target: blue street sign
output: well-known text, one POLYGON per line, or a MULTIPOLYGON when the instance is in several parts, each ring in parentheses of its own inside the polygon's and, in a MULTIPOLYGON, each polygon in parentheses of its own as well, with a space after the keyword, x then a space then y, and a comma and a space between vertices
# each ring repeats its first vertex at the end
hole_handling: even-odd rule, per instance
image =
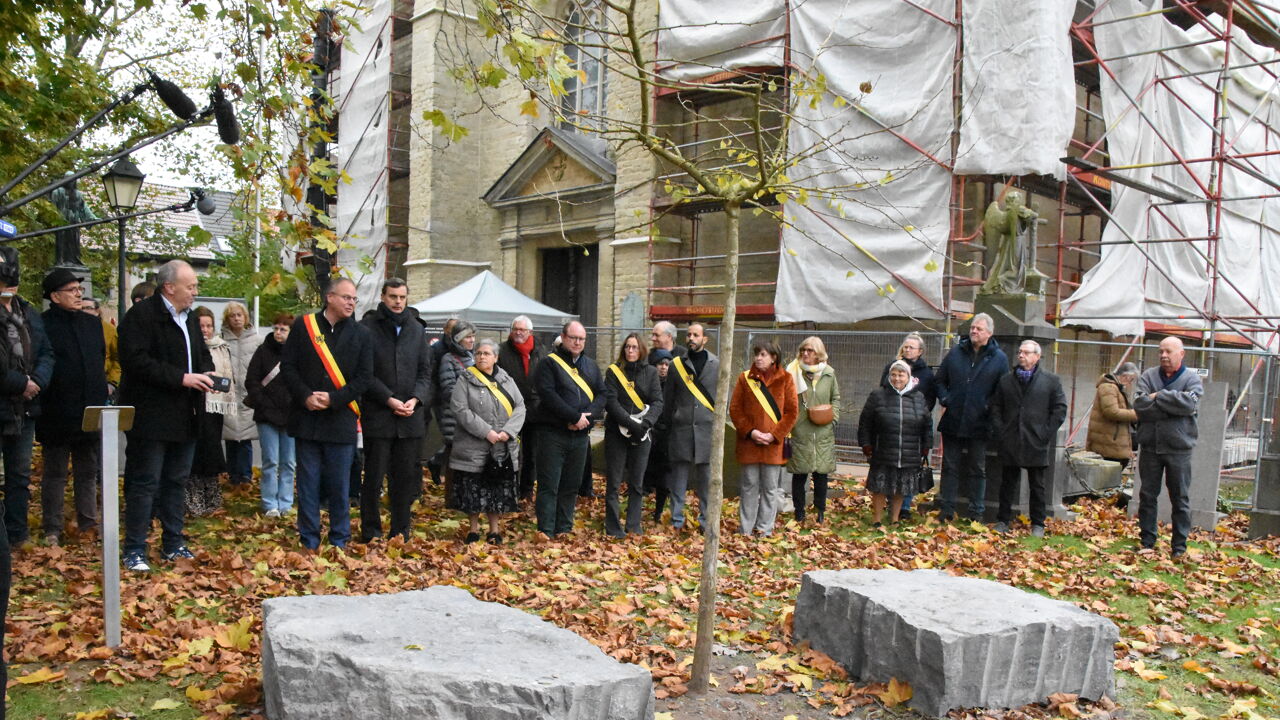
POLYGON ((9 222, 0 219, 0 238, 13 238, 16 234, 16 226, 9 222))

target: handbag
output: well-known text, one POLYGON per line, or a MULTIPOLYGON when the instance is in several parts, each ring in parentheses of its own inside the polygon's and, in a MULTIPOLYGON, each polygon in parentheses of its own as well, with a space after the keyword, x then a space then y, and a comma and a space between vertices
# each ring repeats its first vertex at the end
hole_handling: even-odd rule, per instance
POLYGON ((515 471, 510 450, 500 462, 491 452, 487 454, 481 477, 486 484, 493 486, 500 485, 515 481, 515 471))
POLYGON ((806 410, 809 421, 816 425, 824 426, 834 422, 834 415, 833 406, 829 404, 822 404, 824 405, 808 406, 806 410))
POLYGON ((782 456, 784 460, 789 460, 792 456, 792 440, 789 436, 783 439, 782 456))
POLYGON ((933 469, 926 461, 923 465, 922 471, 919 476, 917 487, 917 494, 928 492, 934 488, 935 481, 933 469))

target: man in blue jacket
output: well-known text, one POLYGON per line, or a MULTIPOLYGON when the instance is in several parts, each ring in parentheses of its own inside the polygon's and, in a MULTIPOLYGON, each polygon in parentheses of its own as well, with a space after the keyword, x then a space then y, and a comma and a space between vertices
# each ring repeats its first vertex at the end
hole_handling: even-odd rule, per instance
POLYGON ((946 522, 954 517, 957 492, 963 475, 969 499, 969 518, 980 521, 984 516, 986 483, 985 468, 987 441, 991 433, 989 418, 989 402, 998 381, 1010 369, 1007 357, 993 338, 994 326, 992 318, 984 313, 978 313, 971 322, 968 337, 962 338, 943 360, 935 376, 935 386, 939 403, 945 409, 938 428, 943 437, 943 461, 941 481, 939 520, 946 522))
POLYGON ((605 388, 602 376, 594 361, 585 355, 586 331, 581 323, 572 320, 563 327, 559 345, 533 370, 532 385, 540 403, 534 416, 538 434, 535 459, 537 479, 536 504, 538 530, 550 537, 572 531, 577 493, 590 449, 589 433, 592 426, 604 418, 605 388))
POLYGON ((1138 379, 1133 405, 1138 417, 1137 440, 1141 451, 1139 457, 1140 495, 1139 513, 1140 541, 1144 550, 1154 549, 1157 537, 1157 521, 1158 501, 1162 484, 1167 485, 1172 511, 1172 556, 1176 558, 1185 554, 1190 525, 1189 487, 1191 479, 1191 454, 1198 438, 1197 417, 1199 400, 1203 393, 1203 384, 1196 370, 1188 369, 1183 361, 1185 353, 1182 341, 1176 337, 1167 337, 1159 345, 1159 366, 1147 369, 1138 379))

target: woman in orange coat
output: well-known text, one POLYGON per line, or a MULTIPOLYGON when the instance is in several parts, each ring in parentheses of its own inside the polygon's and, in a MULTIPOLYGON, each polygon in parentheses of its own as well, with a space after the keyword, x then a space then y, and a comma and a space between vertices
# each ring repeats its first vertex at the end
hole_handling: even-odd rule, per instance
POLYGON ((784 443, 798 417, 798 402, 794 379, 781 365, 781 352, 777 344, 771 341, 757 341, 752 348, 752 366, 738 377, 730 406, 730 416, 736 429, 736 457, 742 468, 740 487, 740 532, 748 536, 754 531, 767 536, 773 531, 777 513, 783 497, 782 479, 785 462, 784 443))

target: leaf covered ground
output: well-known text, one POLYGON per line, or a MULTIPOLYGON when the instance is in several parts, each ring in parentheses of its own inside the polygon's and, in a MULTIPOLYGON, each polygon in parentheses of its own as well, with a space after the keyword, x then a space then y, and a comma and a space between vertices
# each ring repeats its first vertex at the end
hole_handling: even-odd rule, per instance
MULTIPOLYGON (((1049 521, 1050 537, 999 536, 979 524, 942 525, 927 519, 885 532, 870 527, 869 499, 854 480, 836 481, 847 491, 832 501, 826 526, 788 524, 767 540, 724 535, 712 693, 688 695, 702 537, 648 524, 649 534, 622 542, 602 534, 602 500, 580 505, 578 532, 552 542, 537 535, 527 514, 508 520, 505 546, 463 545, 460 517, 443 508, 441 489, 431 485, 416 509, 414 539, 353 546, 345 553, 301 554, 290 519, 269 519, 256 514, 256 498, 248 487, 228 495, 225 510, 187 526, 198 560, 163 566, 146 578, 126 577, 123 592, 124 641, 114 653, 102 647, 100 560, 94 546, 71 539, 64 548, 28 547, 16 553, 6 641, 11 718, 258 718, 262 716, 259 656, 262 600, 286 595, 391 593, 438 584, 460 585, 480 598, 527 610, 586 637, 618 660, 643 664, 652 671, 659 719, 908 716, 909 685, 852 683, 829 657, 790 642, 791 612, 804 570, 864 568, 934 568, 998 581, 1073 602, 1116 621, 1123 639, 1116 651, 1117 696, 1090 703, 1064 694, 1018 710, 953 712, 955 718, 1236 718, 1258 720, 1280 716, 1280 541, 1245 542, 1246 518, 1233 514, 1212 533, 1196 533, 1186 560, 1137 551, 1135 523, 1105 500, 1085 501, 1073 522, 1049 521)), ((725 503, 726 532, 736 528, 736 501, 725 503)))

